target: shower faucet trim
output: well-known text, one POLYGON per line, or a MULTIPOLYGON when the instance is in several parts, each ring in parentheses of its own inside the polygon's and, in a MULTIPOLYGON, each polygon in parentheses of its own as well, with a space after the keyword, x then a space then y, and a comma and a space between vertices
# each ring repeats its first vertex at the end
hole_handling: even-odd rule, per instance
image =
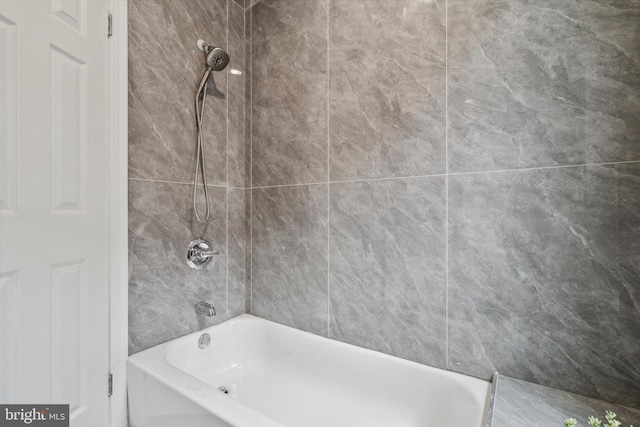
POLYGON ((203 239, 198 239, 190 242, 186 254, 185 258, 187 265, 194 269, 203 269, 205 265, 209 263, 212 257, 219 254, 219 251, 211 249, 211 244, 207 241, 203 239))

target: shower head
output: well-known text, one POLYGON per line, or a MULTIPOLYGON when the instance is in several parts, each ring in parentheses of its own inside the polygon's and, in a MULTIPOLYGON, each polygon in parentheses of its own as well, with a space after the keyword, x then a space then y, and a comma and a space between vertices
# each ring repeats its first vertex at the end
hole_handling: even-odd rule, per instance
POLYGON ((206 43, 202 40, 198 40, 197 45, 200 50, 205 54, 206 67, 214 71, 221 71, 226 68, 230 60, 229 56, 222 48, 211 46, 206 43))
POLYGON ((216 47, 208 47, 208 51, 205 52, 207 67, 215 71, 221 71, 226 68, 230 60, 229 56, 222 48, 216 47))

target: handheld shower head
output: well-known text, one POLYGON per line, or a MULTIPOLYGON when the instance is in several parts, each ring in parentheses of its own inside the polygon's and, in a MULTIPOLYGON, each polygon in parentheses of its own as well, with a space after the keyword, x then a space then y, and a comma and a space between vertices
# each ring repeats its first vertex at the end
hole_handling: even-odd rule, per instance
POLYGON ((226 68, 230 60, 229 56, 222 48, 216 47, 209 47, 207 52, 205 53, 206 59, 207 67, 215 71, 221 71, 226 68))
POLYGON ((205 57, 205 61, 208 68, 214 71, 221 71, 226 68, 230 60, 229 56, 222 48, 211 46, 202 40, 198 40, 197 45, 200 50, 204 53, 205 57))
MULTIPOLYGON (((207 93, 207 83, 212 71, 221 71, 225 69, 230 60, 229 56, 222 48, 211 46, 206 43, 202 40, 197 40, 197 46, 205 55, 206 68, 195 95, 195 105, 197 132, 196 164, 193 185, 192 201, 195 217, 202 224, 206 224, 210 216, 210 204, 209 199, 203 148, 203 138, 202 131, 207 93), (200 217, 196 202, 200 170, 202 173, 202 182, 204 189, 204 193, 206 204, 206 209, 204 219, 200 217)), ((221 97, 224 98, 224 93, 221 97)))

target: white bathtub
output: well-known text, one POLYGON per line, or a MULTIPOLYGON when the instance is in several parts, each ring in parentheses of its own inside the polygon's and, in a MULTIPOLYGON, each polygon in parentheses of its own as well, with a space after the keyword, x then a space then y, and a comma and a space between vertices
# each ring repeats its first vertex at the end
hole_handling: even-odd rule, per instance
POLYGON ((284 426, 293 427, 479 427, 484 426, 490 383, 477 379, 423 365, 304 332, 248 315, 243 315, 223 323, 155 347, 131 356, 128 361, 130 426, 135 427, 206 427, 223 426, 256 427, 284 426), (198 348, 198 341, 203 332, 211 335, 211 344, 205 349, 198 348), (229 394, 219 391, 219 387, 227 387, 229 394))

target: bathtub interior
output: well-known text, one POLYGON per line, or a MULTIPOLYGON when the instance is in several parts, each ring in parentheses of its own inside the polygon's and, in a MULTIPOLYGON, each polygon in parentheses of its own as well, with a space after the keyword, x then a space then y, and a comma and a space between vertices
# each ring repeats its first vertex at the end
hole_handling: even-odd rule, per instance
POLYGON ((203 331, 211 334, 211 344, 205 349, 198 348, 199 332, 170 343, 165 352, 167 363, 215 389, 224 388, 227 399, 232 399, 287 426, 403 426, 474 427, 483 425, 489 392, 488 382, 429 367, 324 338, 247 315, 243 315, 222 325, 203 331))
POLYGON ((128 372, 129 427, 174 427, 178 426, 199 427, 233 427, 232 423, 227 422, 223 417, 215 416, 204 405, 200 404, 190 394, 180 390, 175 384, 180 381, 179 377, 174 377, 167 381, 142 369, 130 362, 128 372))

